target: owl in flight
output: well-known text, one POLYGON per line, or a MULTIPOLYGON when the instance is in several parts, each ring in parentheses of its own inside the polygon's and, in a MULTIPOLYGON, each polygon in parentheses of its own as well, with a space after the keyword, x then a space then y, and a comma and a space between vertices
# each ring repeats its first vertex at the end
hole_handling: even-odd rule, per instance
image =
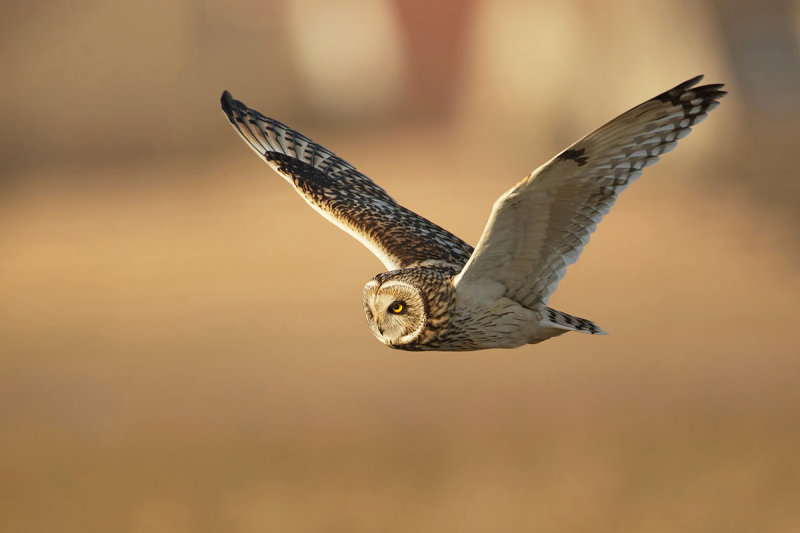
POLYGON ((441 350, 458 351, 514 347, 542 341, 569 331, 605 334, 595 323, 546 306, 568 266, 575 262, 597 224, 608 211, 621 191, 666 153, 715 107, 726 93, 720 84, 696 86, 703 76, 697 76, 629 110, 578 141, 524 178, 496 201, 476 249, 449 232, 395 202, 388 193, 346 161, 287 126, 233 99, 227 90, 221 96, 222 109, 237 132, 254 151, 291 184, 315 210, 368 247, 389 270, 373 277, 362 290, 364 311, 373 334, 388 347, 406 350, 441 350))

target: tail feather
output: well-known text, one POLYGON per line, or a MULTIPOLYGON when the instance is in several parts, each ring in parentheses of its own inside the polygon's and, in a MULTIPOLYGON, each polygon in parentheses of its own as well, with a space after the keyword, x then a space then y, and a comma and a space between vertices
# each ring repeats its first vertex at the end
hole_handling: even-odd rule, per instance
POLYGON ((582 332, 580 333, 607 335, 608 333, 603 330, 593 322, 589 320, 571 315, 548 307, 546 307, 543 319, 544 325, 563 330, 582 332))

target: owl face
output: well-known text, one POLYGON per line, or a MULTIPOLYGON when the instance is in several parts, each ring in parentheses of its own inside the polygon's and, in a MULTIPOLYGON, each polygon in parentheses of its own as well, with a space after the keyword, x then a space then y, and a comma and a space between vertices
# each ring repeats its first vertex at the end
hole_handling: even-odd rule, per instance
POLYGON ((382 283, 378 279, 373 279, 365 286, 363 296, 363 303, 368 322, 373 333, 381 342, 392 347, 401 347, 415 342, 425 329, 428 317, 427 308, 427 300, 421 291, 406 281, 395 279, 391 279, 382 283))

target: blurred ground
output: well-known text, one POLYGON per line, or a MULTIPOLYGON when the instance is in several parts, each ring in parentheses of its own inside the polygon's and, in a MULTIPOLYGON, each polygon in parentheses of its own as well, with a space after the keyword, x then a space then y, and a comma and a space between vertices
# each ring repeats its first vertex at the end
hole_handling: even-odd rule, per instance
POLYGON ((90 2, 66 6, 48 3, 10 8, 0 31, 4 80, 0 221, 0 522, 1 531, 685 531, 796 531, 800 522, 795 502, 800 491, 800 366, 793 325, 798 315, 797 116, 794 55, 751 34, 779 35, 794 3, 761 4, 759 24, 741 25, 749 4, 689 3, 645 7, 622 1, 600 4, 576 1, 548 7, 519 2, 444 2, 425 12, 419 2, 261 3, 158 4, 122 7, 90 2), (240 142, 217 107, 221 89, 301 130, 358 166, 405 204, 475 244, 496 196, 572 140, 621 111, 701 71, 732 92, 709 120, 625 193, 560 286, 552 306, 596 320, 611 336, 569 335, 522 349, 458 354, 392 352, 372 338, 360 308, 361 286, 382 267, 367 250, 318 216, 240 142))

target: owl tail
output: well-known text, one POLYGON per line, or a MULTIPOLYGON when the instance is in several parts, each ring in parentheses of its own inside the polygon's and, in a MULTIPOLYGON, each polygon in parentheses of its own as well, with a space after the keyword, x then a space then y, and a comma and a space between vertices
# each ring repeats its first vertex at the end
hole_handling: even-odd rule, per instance
POLYGON ((609 334, 600 328, 592 321, 570 315, 561 311, 546 307, 543 316, 543 326, 566 331, 575 331, 590 334, 595 334, 606 335, 609 334))

